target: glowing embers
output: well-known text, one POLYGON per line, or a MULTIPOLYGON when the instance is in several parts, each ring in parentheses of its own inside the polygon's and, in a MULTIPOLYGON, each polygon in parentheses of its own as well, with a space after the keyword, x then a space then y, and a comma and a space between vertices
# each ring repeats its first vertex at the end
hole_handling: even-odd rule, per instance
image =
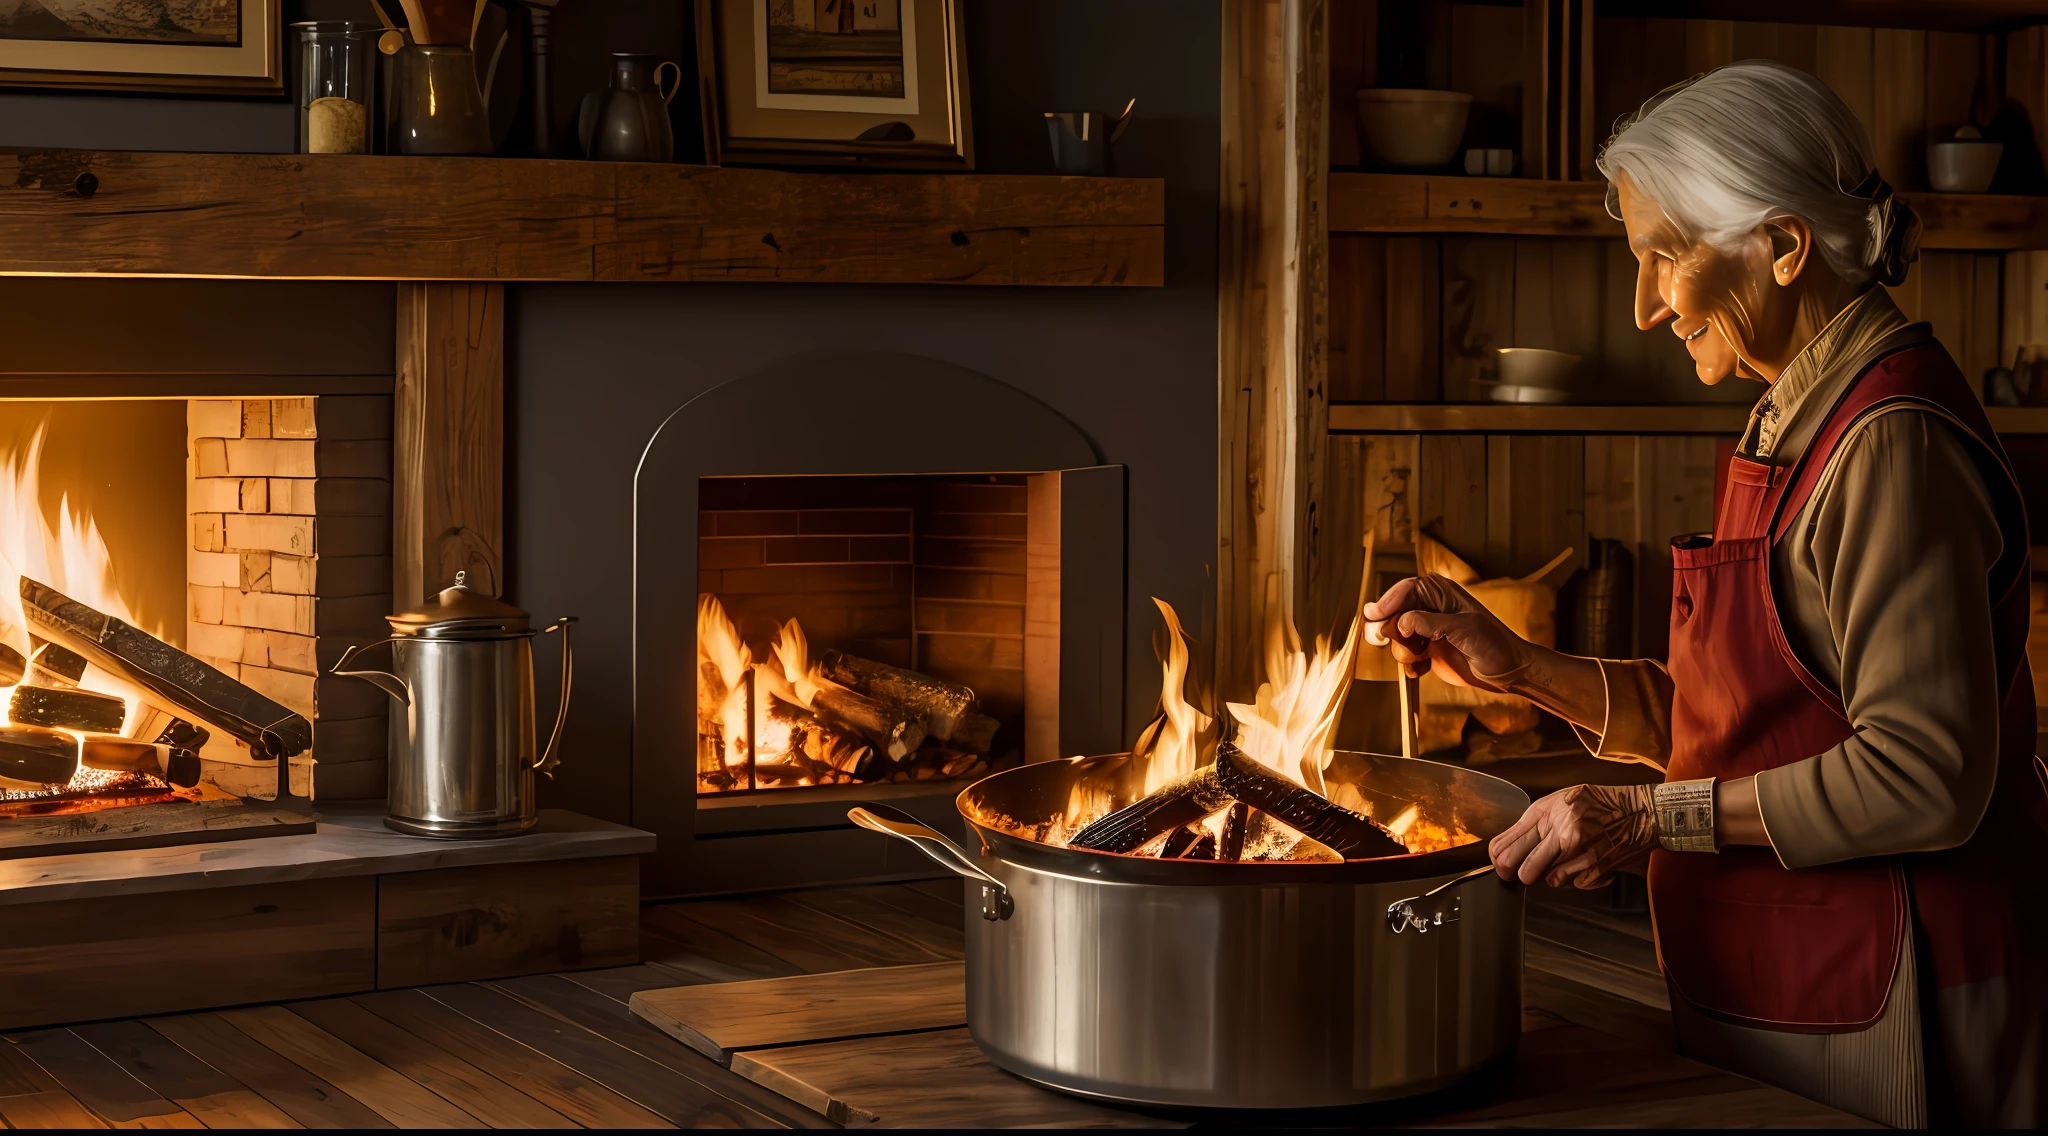
POLYGON ((986 771, 999 723, 981 712, 973 690, 919 673, 831 650, 814 653, 799 623, 793 619, 779 625, 763 656, 756 656, 715 595, 700 595, 697 623, 697 781, 699 793, 884 781, 900 782, 976 776, 986 771))
POLYGON ((1185 689, 1193 652, 1176 614, 1158 600, 1168 639, 1162 651, 1161 712, 1133 745, 1132 768, 1121 786, 1087 779, 1075 782, 1062 811, 1054 816, 986 818, 985 823, 1042 843, 1128 855, 1189 860, 1328 862, 1435 851, 1477 840, 1451 816, 1431 817, 1439 802, 1396 801, 1330 771, 1336 755, 1333 740, 1355 669, 1361 627, 1356 618, 1340 646, 1323 636, 1304 651, 1286 613, 1277 614, 1266 635, 1265 676, 1252 702, 1226 704, 1237 727, 1235 739, 1219 740, 1213 719, 1196 706, 1185 689))

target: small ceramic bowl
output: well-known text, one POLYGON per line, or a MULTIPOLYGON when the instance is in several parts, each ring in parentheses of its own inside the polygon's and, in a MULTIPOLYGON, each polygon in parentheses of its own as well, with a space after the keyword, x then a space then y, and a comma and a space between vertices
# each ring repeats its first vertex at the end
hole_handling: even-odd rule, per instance
POLYGON ((1568 379, 1582 359, 1579 355, 1544 349, 1526 348, 1502 348, 1496 350, 1498 362, 1498 381, 1504 385, 1549 389, 1563 391, 1568 379))
POLYGON ((1928 147, 1927 161, 1930 184, 1939 192, 1982 193, 1987 191, 1997 170, 2003 151, 2003 143, 1984 141, 1959 140, 1933 144, 1928 147))
POLYGON ((1429 169, 1446 166, 1457 152, 1465 127, 1473 96, 1461 92, 1411 89, 1363 89, 1355 93, 1363 156, 1370 165, 1404 169, 1429 169))
POLYGON ((1561 403, 1568 400, 1570 392, 1560 389, 1504 383, 1493 383, 1488 386, 1489 399, 1497 402, 1516 403, 1561 403))

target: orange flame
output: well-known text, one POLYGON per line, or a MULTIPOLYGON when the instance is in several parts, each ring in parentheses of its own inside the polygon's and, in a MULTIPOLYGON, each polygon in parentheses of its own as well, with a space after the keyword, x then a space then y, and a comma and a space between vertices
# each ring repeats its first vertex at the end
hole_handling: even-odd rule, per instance
POLYGON ((697 712, 701 734, 718 737, 719 759, 727 770, 744 770, 751 756, 749 748, 752 735, 747 718, 746 675, 752 667, 751 654, 718 599, 709 593, 700 595, 698 614, 698 650, 699 672, 697 712))
POLYGON ((1214 719, 1186 701, 1184 689, 1191 656, 1187 637, 1172 605, 1154 597, 1168 630, 1169 643, 1166 658, 1162 660, 1161 714, 1133 747, 1134 756, 1147 760, 1144 789, 1146 796, 1191 773, 1212 756, 1214 719))
POLYGON ((1333 649, 1330 637, 1318 635, 1313 656, 1304 652, 1290 614, 1279 604, 1267 621, 1264 679, 1252 704, 1226 703, 1226 708, 1240 725, 1237 744, 1243 753, 1316 793, 1328 796, 1323 774, 1334 754, 1333 739, 1351 684, 1361 632, 1360 618, 1356 613, 1342 647, 1333 649))

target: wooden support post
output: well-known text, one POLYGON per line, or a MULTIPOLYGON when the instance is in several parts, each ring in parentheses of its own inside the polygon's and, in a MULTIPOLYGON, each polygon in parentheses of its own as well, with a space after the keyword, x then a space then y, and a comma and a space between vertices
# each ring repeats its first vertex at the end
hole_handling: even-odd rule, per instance
POLYGON ((405 610, 452 583, 458 570, 468 572, 470 586, 496 595, 503 590, 504 351, 504 291, 499 283, 403 282, 398 289, 393 471, 393 601, 405 610))
POLYGON ((1219 690, 1229 698, 1250 698, 1269 599, 1290 615, 1304 606, 1318 568, 1313 557, 1329 414, 1325 389, 1327 220, 1324 205, 1328 161, 1326 8, 1324 0, 1246 0, 1224 6, 1219 305, 1219 535, 1216 643, 1219 690))

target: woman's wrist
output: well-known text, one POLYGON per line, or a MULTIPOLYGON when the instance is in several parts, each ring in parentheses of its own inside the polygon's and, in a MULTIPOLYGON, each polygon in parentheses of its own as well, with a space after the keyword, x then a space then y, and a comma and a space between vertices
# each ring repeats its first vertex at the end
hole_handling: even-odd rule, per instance
POLYGON ((1597 660, 1567 654, 1534 644, 1527 644, 1525 659, 1512 670, 1498 676, 1474 675, 1502 690, 1522 697, 1576 725, 1597 731, 1604 727, 1607 707, 1607 694, 1605 680, 1597 660))

